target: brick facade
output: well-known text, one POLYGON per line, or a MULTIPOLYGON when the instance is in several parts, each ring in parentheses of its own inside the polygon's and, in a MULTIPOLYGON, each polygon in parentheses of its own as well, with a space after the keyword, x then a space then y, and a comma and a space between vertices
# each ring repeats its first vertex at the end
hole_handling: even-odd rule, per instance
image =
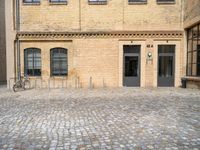
MULTIPOLYGON (((123 60, 122 47, 127 44, 132 45, 137 44, 141 45, 141 68, 140 87, 157 87, 157 72, 158 74, 157 61, 158 45, 175 45, 175 86, 181 86, 181 77, 185 75, 186 63, 184 40, 183 19, 183 0, 177 0, 172 4, 158 4, 153 0, 148 0, 148 4, 139 4, 129 5, 128 0, 108 1, 107 5, 89 5, 87 0, 84 1, 74 0, 62 5, 52 4, 47 1, 41 0, 40 4, 25 4, 20 1, 20 29, 19 34, 21 57, 21 69, 23 75, 24 69, 24 49, 34 47, 41 49, 42 65, 42 74, 40 78, 42 81, 42 86, 47 87, 51 79, 53 78, 55 84, 60 84, 56 81, 62 80, 67 81, 69 86, 73 87, 77 85, 81 87, 89 87, 92 81, 92 87, 114 87, 123 86, 123 60), (68 59, 69 61, 68 76, 65 77, 50 77, 50 48, 61 47, 68 49, 68 59), (153 53, 153 60, 147 60, 147 52, 153 53)), ((12 69, 17 71, 16 66, 12 69)), ((36 77, 30 77, 34 80, 36 77)))

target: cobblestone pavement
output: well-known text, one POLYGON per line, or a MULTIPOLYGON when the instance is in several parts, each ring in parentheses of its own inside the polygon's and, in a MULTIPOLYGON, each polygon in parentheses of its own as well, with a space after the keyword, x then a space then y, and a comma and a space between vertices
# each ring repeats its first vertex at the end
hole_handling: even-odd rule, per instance
POLYGON ((87 150, 92 149, 96 150, 100 149, 129 150, 144 150, 149 149, 158 150, 200 150, 200 91, 198 90, 171 88, 148 89, 136 88, 126 88, 87 90, 63 89, 49 90, 33 90, 14 93, 3 88, 0 88, 0 149, 12 149, 33 150, 48 149, 52 150, 57 149, 87 150))

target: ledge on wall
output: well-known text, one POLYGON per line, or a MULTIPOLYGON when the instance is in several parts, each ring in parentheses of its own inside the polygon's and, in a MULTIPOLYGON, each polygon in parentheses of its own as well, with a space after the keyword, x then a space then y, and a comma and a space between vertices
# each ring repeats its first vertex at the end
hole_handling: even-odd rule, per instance
POLYGON ((185 88, 191 88, 196 89, 200 89, 200 77, 186 76, 187 77, 183 77, 182 80, 183 81, 185 82, 185 88))

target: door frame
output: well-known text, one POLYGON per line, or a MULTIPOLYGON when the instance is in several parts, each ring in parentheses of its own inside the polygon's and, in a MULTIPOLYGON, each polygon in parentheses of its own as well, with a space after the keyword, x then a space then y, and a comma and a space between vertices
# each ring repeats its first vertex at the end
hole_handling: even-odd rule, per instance
MULTIPOLYGON (((159 50, 158 53, 158 54, 157 68, 158 68, 157 74, 157 86, 160 87, 174 87, 175 85, 175 71, 176 73, 175 67, 175 63, 176 59, 175 61, 175 55, 176 45, 172 45, 174 46, 174 53, 163 53, 159 54, 159 50), (172 76, 174 81, 172 86, 160 86, 158 85, 159 83, 159 57, 161 57, 159 56, 163 57, 167 56, 166 57, 168 56, 171 57, 169 56, 173 57, 173 67, 172 65, 173 69, 172 67, 173 71, 173 76, 172 76)), ((159 43, 158 47, 160 45, 159 43)))
POLYGON ((153 80, 153 86, 156 87, 157 87, 158 83, 157 85, 158 73, 158 45, 175 45, 175 49, 174 58, 175 59, 174 64, 175 62, 174 67, 175 65, 174 70, 175 70, 174 79, 174 87, 177 87, 181 85, 181 60, 183 56, 183 54, 181 54, 181 40, 175 40, 171 41, 165 40, 154 40, 154 46, 155 50, 153 54, 154 58, 153 62, 154 64, 153 66, 154 70, 153 77, 154 75, 153 80))
POLYGON ((140 87, 141 83, 140 78, 141 80, 141 66, 140 68, 141 64, 141 45, 139 45, 140 47, 139 53, 124 53, 124 49, 123 52, 123 85, 124 87, 125 73, 125 57, 127 56, 131 56, 129 57, 134 56, 138 57, 138 62, 139 76, 138 75, 139 81, 139 86, 128 86, 131 87, 140 87))
POLYGON ((123 51, 124 53, 123 49, 123 46, 126 45, 141 45, 140 51, 140 87, 145 87, 145 67, 146 63, 145 61, 141 61, 142 60, 146 60, 146 55, 145 51, 146 45, 146 40, 144 39, 140 39, 136 40, 120 40, 119 43, 119 73, 118 77, 119 81, 118 84, 119 82, 119 87, 123 87, 123 68, 124 64, 123 59, 124 56, 123 51))

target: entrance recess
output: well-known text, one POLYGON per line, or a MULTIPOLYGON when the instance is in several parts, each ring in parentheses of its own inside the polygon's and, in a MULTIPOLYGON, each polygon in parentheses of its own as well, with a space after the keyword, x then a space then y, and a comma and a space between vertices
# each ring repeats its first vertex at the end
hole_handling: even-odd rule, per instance
POLYGON ((175 45, 158 45, 158 86, 161 87, 172 87, 174 86, 175 78, 175 45))
POLYGON ((123 74, 123 86, 132 87, 139 87, 140 85, 140 52, 141 46, 139 45, 124 45, 123 48, 124 57, 123 58, 124 65, 123 74))

